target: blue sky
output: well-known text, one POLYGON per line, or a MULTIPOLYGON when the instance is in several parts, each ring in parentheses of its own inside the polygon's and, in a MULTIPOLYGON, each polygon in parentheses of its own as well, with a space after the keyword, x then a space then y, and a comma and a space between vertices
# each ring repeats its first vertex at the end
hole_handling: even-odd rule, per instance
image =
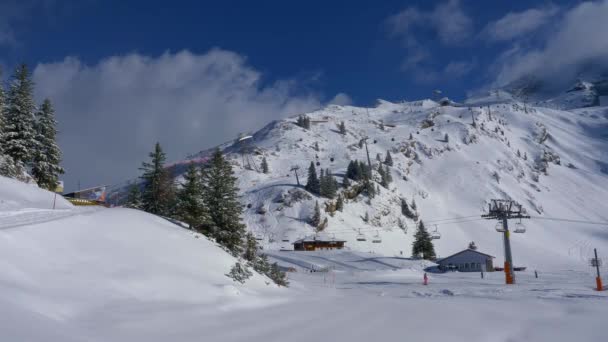
POLYGON ((559 73, 569 82, 585 66, 604 66, 608 53, 607 32, 608 1, 546 1, 302 1, 100 1, 2 0, 0 4, 0 62, 7 75, 17 63, 26 62, 34 71, 37 98, 50 97, 55 104, 62 134, 59 139, 64 150, 68 185, 80 179, 87 185, 112 182, 137 175, 137 167, 155 141, 161 141, 169 153, 169 159, 178 159, 231 138, 238 133, 259 128, 270 120, 312 110, 328 103, 372 105, 377 98, 397 101, 430 97, 433 89, 440 89, 447 96, 461 101, 469 91, 490 88, 530 75, 549 79, 559 73), (115 164, 115 174, 89 171, 98 165, 115 164))

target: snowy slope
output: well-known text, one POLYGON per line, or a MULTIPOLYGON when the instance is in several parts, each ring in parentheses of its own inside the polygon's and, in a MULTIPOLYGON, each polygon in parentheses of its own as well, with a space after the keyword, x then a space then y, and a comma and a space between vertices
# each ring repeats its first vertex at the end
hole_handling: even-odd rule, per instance
POLYGON ((223 312, 233 308, 266 305, 257 298, 260 294, 273 292, 277 287, 268 284, 268 279, 256 273, 245 285, 237 284, 225 276, 236 260, 213 242, 156 216, 130 209, 80 208, 67 207, 56 211, 45 209, 48 193, 28 185, 1 179, 1 187, 0 200, 11 205, 0 209, 0 315, 5 318, 0 321, 3 339, 14 341, 85 341, 92 336, 90 329, 101 330, 120 321, 124 315, 132 315, 137 312, 182 310, 194 306, 212 307, 223 312), (29 214, 27 222, 14 220, 25 212, 29 214), (31 209, 37 205, 44 209, 31 209))
MULTIPOLYGON (((409 256, 415 223, 402 217, 408 227, 407 234, 396 226, 400 216, 399 199, 415 200, 420 214, 430 230, 437 228, 443 238, 434 241, 439 256, 446 256, 464 248, 473 239, 482 251, 495 255, 502 263, 502 238, 494 229, 495 222, 480 220, 490 198, 516 199, 534 218, 522 223, 528 228, 527 233, 513 236, 514 261, 516 265, 544 268, 583 267, 593 247, 608 249, 607 227, 546 220, 542 218, 571 218, 590 221, 608 221, 608 177, 606 129, 608 125, 608 107, 591 107, 566 111, 533 106, 518 102, 506 92, 469 99, 463 106, 441 106, 430 100, 402 103, 379 102, 375 108, 332 106, 307 114, 313 121, 311 129, 306 130, 294 125, 295 118, 272 122, 254 135, 249 158, 241 156, 230 142, 222 145, 235 167, 246 208, 244 220, 268 250, 288 249, 295 239, 315 233, 307 221, 316 200, 322 205, 328 200, 312 196, 298 199, 296 180, 291 168, 298 165, 301 184, 306 183, 306 170, 311 161, 319 162, 317 169, 328 167, 340 182, 350 159, 366 160, 365 149, 358 146, 360 139, 368 135, 371 161, 376 164, 376 155, 390 150, 395 163, 391 170, 394 182, 369 203, 362 197, 347 201, 344 211, 328 217, 328 234, 347 241, 347 248, 357 251, 409 256), (267 158, 271 171, 268 175, 258 172, 263 155, 267 158), (344 137, 338 133, 337 123, 345 121, 347 133, 344 137), (359 232, 366 234, 367 242, 354 240, 359 232), (371 243, 373 236, 381 236, 382 244, 371 243), (368 224, 362 221, 366 211, 372 219, 368 224), (443 141, 447 132, 450 141, 443 141), (447 219, 460 217, 460 221, 447 219)), ((193 157, 203 158, 209 150, 193 157)))
POLYGON ((52 209, 54 200, 57 209, 65 209, 72 208, 71 204, 60 195, 55 198, 55 194, 40 188, 33 184, 26 184, 16 180, 0 176, 0 211, 5 211, 17 209, 52 209))

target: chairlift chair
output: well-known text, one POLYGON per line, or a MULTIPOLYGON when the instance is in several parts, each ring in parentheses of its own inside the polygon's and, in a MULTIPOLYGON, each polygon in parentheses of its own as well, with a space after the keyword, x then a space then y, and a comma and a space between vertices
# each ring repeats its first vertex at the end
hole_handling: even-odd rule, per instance
POLYGON ((359 232, 356 238, 357 241, 366 241, 366 238, 364 234, 362 234, 360 229, 359 228, 359 232))
POLYGON ((377 233, 373 236, 372 243, 381 243, 382 241, 378 231, 375 232, 377 233))
POLYGON ((495 230, 498 232, 505 232, 505 230, 502 224, 502 222, 497 222, 496 227, 495 225, 495 230))
POLYGON ((440 239, 441 237, 441 235, 438 230, 437 225, 435 225, 435 229, 434 230, 431 234, 431 239, 440 239))
POLYGON ((518 221, 515 226, 514 233, 525 233, 526 231, 526 229, 521 222, 521 218, 519 223, 518 221))

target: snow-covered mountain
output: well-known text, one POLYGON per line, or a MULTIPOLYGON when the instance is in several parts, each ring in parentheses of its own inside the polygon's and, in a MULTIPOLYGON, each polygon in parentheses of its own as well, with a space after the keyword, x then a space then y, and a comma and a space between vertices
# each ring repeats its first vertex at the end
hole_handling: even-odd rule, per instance
MULTIPOLYGON (((331 214, 322 211, 328 222, 325 234, 347 241, 346 246, 351 250, 409 256, 416 222, 401 216, 400 198, 416 202, 420 216, 429 230, 441 233, 441 239, 433 240, 439 256, 446 256, 467 246, 473 239, 481 250, 497 256, 502 256, 502 237, 494 230, 495 222, 480 219, 490 199, 512 199, 520 202, 533 218, 524 222, 528 232, 513 237, 515 264, 538 267, 585 261, 592 247, 608 247, 605 226, 547 220, 552 217, 604 222, 608 220, 608 157, 607 129, 608 125, 608 107, 596 107, 560 110, 517 101, 516 97, 503 90, 468 99, 464 105, 440 105, 430 100, 396 103, 379 100, 377 106, 370 108, 334 105, 306 114, 312 121, 310 130, 297 126, 295 117, 270 123, 251 137, 245 155, 237 144, 229 142, 220 146, 228 155, 238 177, 245 211, 244 220, 267 250, 289 249, 293 240, 316 233, 314 227, 307 223, 316 201, 324 208, 331 200, 314 196, 297 185, 293 167, 299 167, 300 184, 305 185, 307 169, 312 160, 319 169, 329 169, 340 182, 350 160, 368 161, 360 140, 368 136, 369 153, 374 169, 390 150, 395 165, 390 170, 394 181, 371 201, 362 195, 346 201, 344 211, 331 214), (265 156, 271 171, 267 174, 261 173, 260 164, 265 156), (337 125, 344 120, 348 133, 341 135, 337 125), (398 228, 398 218, 408 226, 404 229, 398 228), (367 241, 356 241, 359 234, 365 235, 367 241), (370 218, 369 223, 362 220, 367 212, 370 218), (374 237, 382 239, 381 243, 373 243, 374 237)), ((192 160, 203 162, 214 148, 191 156, 176 167, 192 160)))

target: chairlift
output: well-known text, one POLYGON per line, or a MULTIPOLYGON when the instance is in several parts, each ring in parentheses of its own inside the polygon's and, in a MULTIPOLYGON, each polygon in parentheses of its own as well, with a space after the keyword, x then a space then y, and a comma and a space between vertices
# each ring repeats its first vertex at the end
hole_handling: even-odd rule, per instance
POLYGON ((496 227, 495 225, 495 230, 498 232, 505 232, 505 230, 501 222, 497 222, 496 227))
POLYGON ((441 235, 439 231, 438 232, 438 228, 436 224, 434 230, 431 234, 431 239, 440 239, 441 237, 441 235))
POLYGON ((366 238, 364 234, 362 234, 360 229, 359 228, 359 232, 356 238, 357 241, 366 241, 366 238))
POLYGON ((514 231, 514 233, 525 233, 526 231, 526 229, 521 222, 521 218, 520 221, 516 223, 514 231))
POLYGON ((373 236, 372 243, 381 243, 382 241, 378 231, 375 232, 377 233, 373 236))

